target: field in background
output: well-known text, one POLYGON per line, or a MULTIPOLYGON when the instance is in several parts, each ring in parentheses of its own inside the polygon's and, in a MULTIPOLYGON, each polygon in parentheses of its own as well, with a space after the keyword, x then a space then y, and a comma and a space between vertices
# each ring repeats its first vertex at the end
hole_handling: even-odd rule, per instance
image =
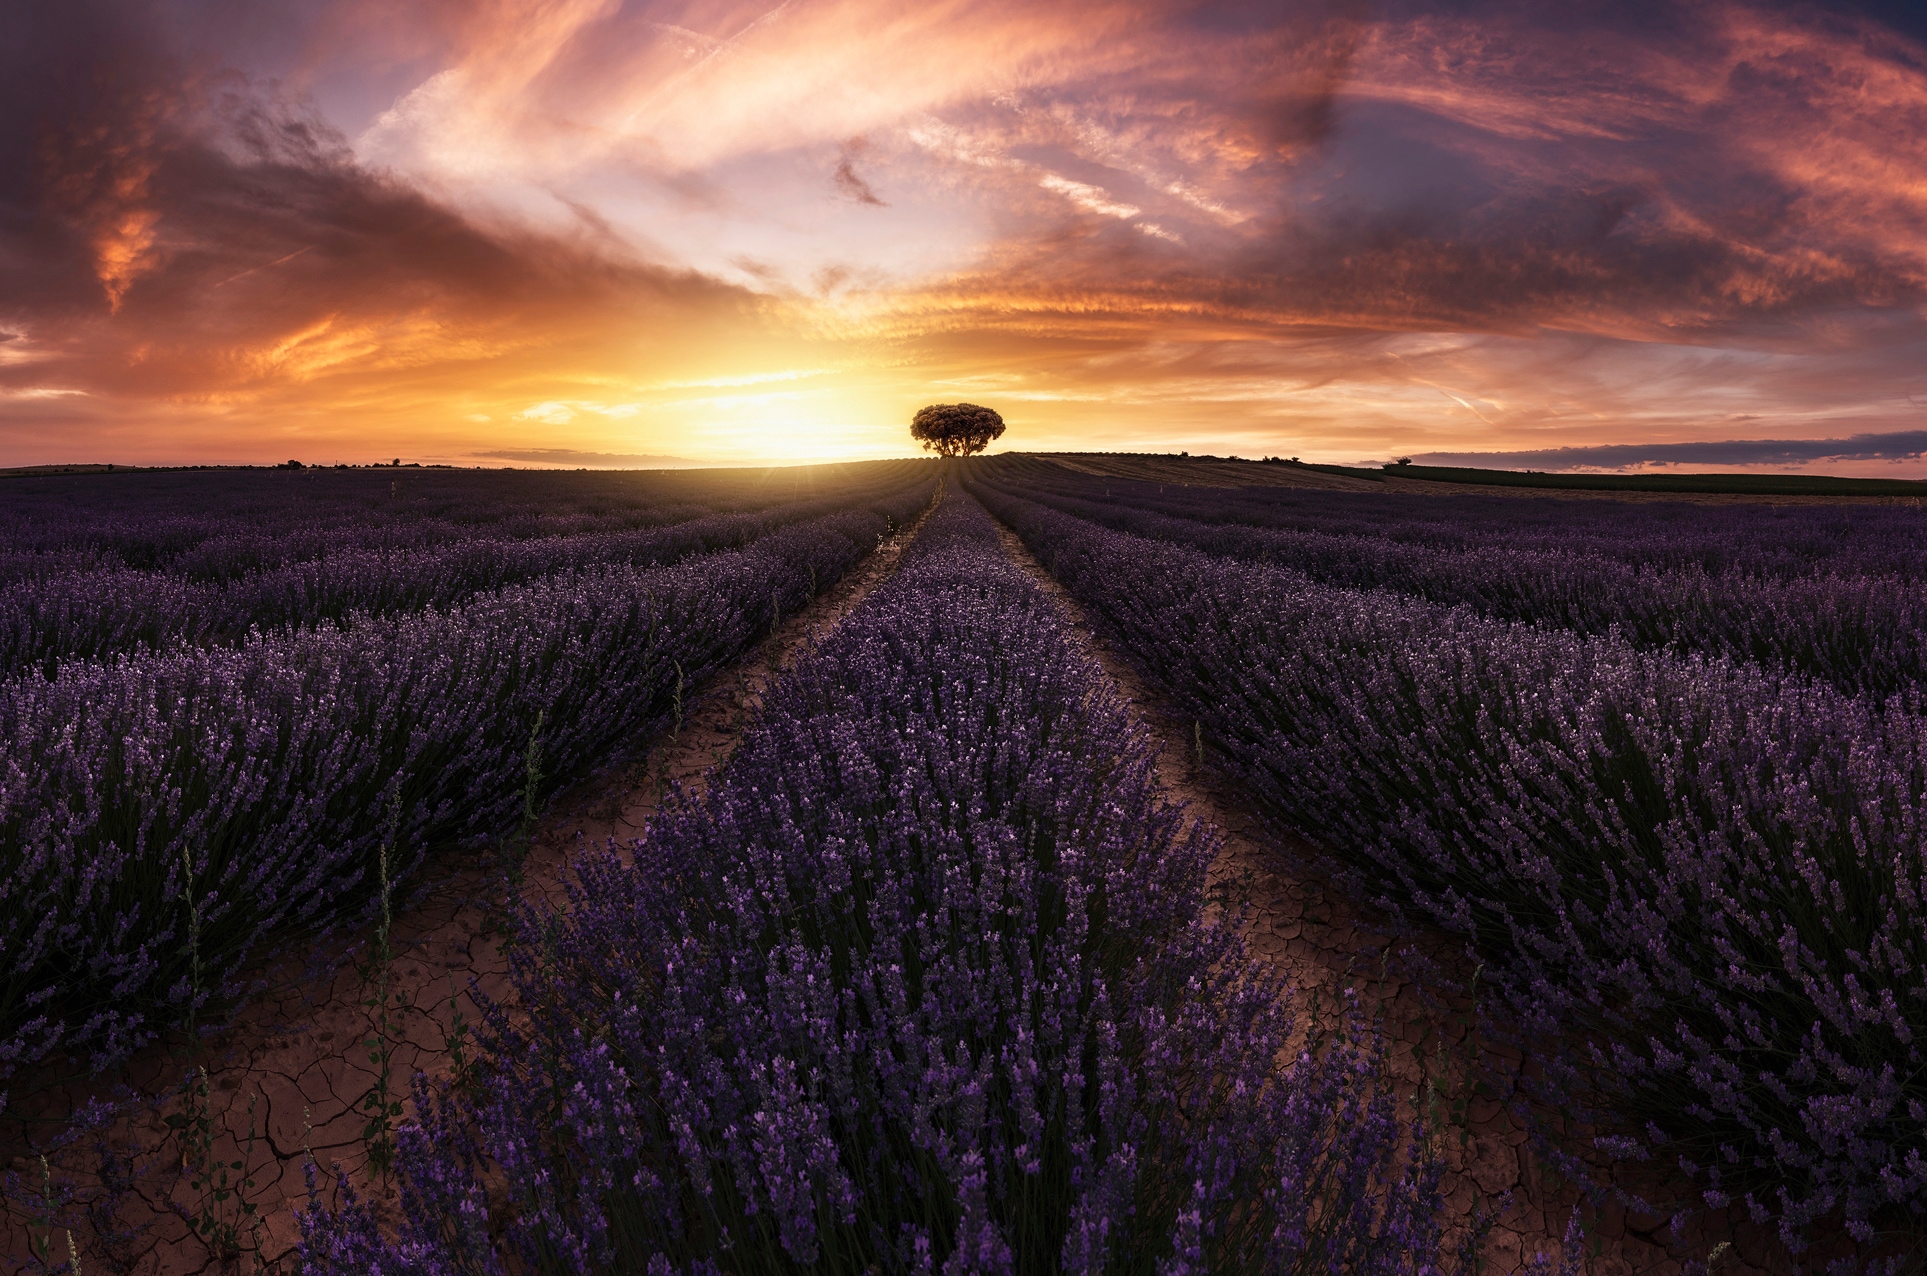
POLYGON ((1848 478, 1794 474, 1711 473, 1587 474, 1402 465, 1371 468, 1303 463, 1280 458, 1254 459, 1092 453, 1088 454, 1035 454, 1058 465, 1090 474, 1196 486, 1272 486, 1341 491, 1371 491, 1442 494, 1469 488, 1501 494, 1527 488, 1545 495, 1589 495, 1810 499, 1890 502, 1927 499, 1927 481, 1848 478))

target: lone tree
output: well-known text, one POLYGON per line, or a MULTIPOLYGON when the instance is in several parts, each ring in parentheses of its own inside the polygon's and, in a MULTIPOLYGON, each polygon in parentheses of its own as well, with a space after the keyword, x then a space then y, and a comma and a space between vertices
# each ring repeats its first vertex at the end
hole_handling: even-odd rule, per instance
POLYGON ((924 407, 916 413, 911 424, 911 434, 927 449, 947 457, 963 456, 981 452, 992 441, 1001 436, 1005 429, 1004 421, 995 410, 972 404, 935 404, 924 407))

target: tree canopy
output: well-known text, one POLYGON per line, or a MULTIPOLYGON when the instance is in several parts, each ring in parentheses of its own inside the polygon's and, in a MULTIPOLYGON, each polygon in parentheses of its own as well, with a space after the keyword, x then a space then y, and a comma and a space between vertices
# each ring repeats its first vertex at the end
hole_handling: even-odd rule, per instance
POLYGON ((980 452, 1005 431, 1005 424, 999 413, 992 409, 968 403, 934 404, 923 407, 914 416, 911 425, 912 436, 926 449, 944 456, 963 456, 980 452))

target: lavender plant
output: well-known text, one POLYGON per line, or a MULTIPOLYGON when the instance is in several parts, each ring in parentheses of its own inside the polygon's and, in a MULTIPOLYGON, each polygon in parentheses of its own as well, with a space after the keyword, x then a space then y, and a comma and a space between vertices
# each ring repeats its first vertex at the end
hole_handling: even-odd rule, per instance
POLYGON ((1735 660, 1641 649, 1621 638, 1507 623, 1382 593, 1325 588, 1290 570, 1229 561, 1118 533, 987 487, 983 494, 1129 652, 1199 719, 1222 761, 1287 825, 1353 863, 1386 905, 1464 936, 1490 965, 1495 1025, 1532 1050, 1542 1098, 1580 1117, 1612 1154, 1662 1158, 1694 1178, 1705 1206, 1741 1202, 1799 1253, 1812 1225, 1833 1219, 1871 1249, 1887 1228, 1907 1231, 1927 1203, 1927 919, 1921 902, 1927 887, 1927 717, 1735 660))
POLYGON ((534 541, 651 529, 702 517, 751 512, 842 492, 883 492, 934 473, 929 462, 898 461, 767 470, 601 473, 403 470, 282 473, 237 471, 153 473, 25 479, 0 489, 0 581, 41 578, 53 571, 114 569, 164 572, 197 581, 233 581, 262 571, 358 549, 421 552, 468 540, 534 541))
POLYGON ((416 1087, 417 1120, 399 1130, 402 1228, 386 1236, 343 1178, 329 1203, 318 1190, 303 1220, 302 1260, 313 1272, 690 1271, 1428 1271, 1441 1262, 1439 1168, 1422 1133, 1400 1120, 1382 1043, 1351 1007, 1315 1023, 1295 1019, 1285 990, 1243 954, 1235 918, 1206 921, 1204 873, 1215 843, 1156 795, 1148 746, 1038 590, 1003 557, 983 511, 955 496, 934 515, 896 576, 770 688, 763 709, 701 799, 673 797, 644 840, 584 865, 566 913, 524 912, 513 953, 514 1006, 490 1006, 468 1088, 416 1087))
POLYGON ((180 1150, 181 1178, 185 1181, 190 1200, 169 1202, 188 1228, 217 1260, 233 1260, 245 1251, 259 1251, 262 1219, 258 1203, 247 1199, 257 1182, 247 1171, 259 1136, 255 1116, 259 1095, 250 1094, 247 1103, 247 1133, 237 1140, 233 1160, 219 1155, 223 1123, 214 1111, 210 1078, 204 1065, 191 1072, 178 1092, 179 1108, 166 1117, 166 1126, 180 1150))
POLYGON ((61 1121, 21 1125, 15 1130, 16 1148, 26 1151, 0 1177, 0 1198, 19 1231, 10 1255, 24 1272, 47 1274, 71 1270, 77 1250, 70 1239, 76 1231, 86 1239, 89 1271, 131 1272, 154 1239, 154 1200, 170 1198, 190 1173, 177 1135, 157 1147, 143 1129, 158 1118, 167 1100, 117 1089, 110 1094, 90 1096, 61 1121))
POLYGON ((84 1069, 102 1069, 152 1037, 203 995, 230 1001, 244 986, 236 974, 267 939, 302 933, 368 900, 381 830, 382 795, 392 776, 402 776, 403 846, 454 846, 512 823, 526 773, 527 724, 542 710, 545 790, 665 726, 677 674, 700 680, 758 641, 771 595, 796 606, 811 579, 834 580, 866 553, 889 518, 906 519, 929 500, 930 483, 916 480, 862 506, 780 529, 744 547, 653 569, 614 564, 496 590, 454 607, 253 636, 233 648, 185 649, 62 665, 51 682, 34 675, 0 684, 0 1080, 60 1049, 84 1069), (220 988, 202 988, 186 963, 227 973, 220 988))
POLYGON ((392 877, 390 869, 396 852, 395 833, 400 823, 399 792, 391 795, 388 831, 379 851, 376 924, 372 945, 359 970, 364 986, 363 1006, 369 1011, 371 1036, 363 1042, 375 1079, 359 1106, 368 1119, 361 1134, 371 1168, 386 1182, 394 1153, 393 1126, 404 1110, 393 1082, 394 1054, 403 1015, 412 1008, 406 991, 390 990, 394 956, 392 941, 392 877))
MULTIPOLYGON (((1495 618, 1556 625, 1587 634, 1619 634, 1640 645, 1726 656, 1807 674, 1849 693, 1923 698, 1927 684, 1927 563, 1889 542, 1917 543, 1919 515, 1912 508, 1871 507, 1835 539, 1819 537, 1810 517, 1785 530, 1775 506, 1722 506, 1716 520, 1703 515, 1681 528, 1661 507, 1620 505, 1613 541, 1587 519, 1578 520, 1587 535, 1548 519, 1521 530, 1506 519, 1506 506, 1574 505, 1578 503, 1484 497, 1499 533, 1466 516, 1442 529, 1438 498, 1350 496, 1353 506, 1382 507, 1375 519, 1306 518, 1312 527, 1272 526, 1298 512, 1301 494, 1244 499, 1213 489, 1175 489, 1167 495, 1134 491, 1128 499, 1101 496, 1087 483, 1060 480, 1020 494, 1090 522, 1221 556, 1276 565, 1322 585, 1386 591, 1469 608, 1495 618)), ((1334 510, 1332 494, 1318 494, 1317 510, 1334 510)))
POLYGON ((716 513, 697 505, 650 507, 628 513, 636 521, 645 513, 661 518, 642 527, 529 537, 492 522, 470 531, 458 526, 379 536, 358 525, 307 531, 273 523, 202 542, 191 555, 176 555, 160 567, 138 570, 87 560, 75 570, 38 573, 0 585, 0 676, 34 673, 52 679, 63 662, 183 645, 232 645, 256 629, 326 626, 346 619, 452 606, 506 586, 620 565, 648 567, 746 545, 779 529, 882 500, 886 517, 906 478, 894 468, 863 476, 863 481, 756 509, 716 513))
POLYGON ((1919 578, 1927 572, 1927 523, 1914 500, 1877 504, 1783 504, 1561 499, 1549 496, 1451 494, 1416 496, 1267 487, 1209 488, 1086 475, 1034 458, 1007 456, 972 461, 973 480, 1022 490, 1029 499, 1053 501, 1061 497, 1143 510, 1219 527, 1278 530, 1322 535, 1350 542, 1375 541, 1454 552, 1515 549, 1606 557, 1633 567, 1662 570, 1696 567, 1708 573, 1789 579, 1817 575, 1919 578))

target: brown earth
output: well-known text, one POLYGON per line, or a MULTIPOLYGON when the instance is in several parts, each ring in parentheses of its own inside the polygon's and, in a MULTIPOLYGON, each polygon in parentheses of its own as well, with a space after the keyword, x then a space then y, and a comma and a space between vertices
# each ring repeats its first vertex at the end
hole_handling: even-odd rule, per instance
MULTIPOLYGON (((12 1170, 30 1198, 10 1200, 0 1227, 0 1250, 9 1270, 31 1270, 38 1255, 67 1268, 71 1243, 80 1272, 163 1274, 292 1270, 308 1163, 315 1162, 325 1185, 339 1163, 359 1193, 392 1217, 396 1194, 371 1176, 365 1130, 381 1070, 369 1059, 374 1015, 362 969, 372 936, 329 953, 319 979, 294 966, 276 973, 277 993, 254 1002, 203 1049, 215 1158, 244 1165, 229 1178, 248 1185, 226 1202, 214 1202, 180 1173, 182 1149, 164 1119, 183 1111, 178 1091, 189 1062, 176 1050, 147 1051, 118 1079, 148 1100, 112 1133, 140 1171, 140 1180, 115 1203, 106 1226, 91 1226, 70 1207, 49 1227, 32 1200, 44 1179, 31 1132, 57 1130, 88 1097, 109 1093, 104 1082, 51 1088, 1 1130, 12 1170), (236 1253, 220 1256, 190 1231, 183 1212, 201 1213, 210 1206, 241 1233, 236 1253), (242 1202, 255 1206, 257 1223, 242 1214, 242 1202), (118 1227, 133 1234, 119 1243, 109 1234, 118 1227)), ((523 898, 561 907, 570 864, 580 847, 641 838, 669 785, 700 792, 713 768, 731 753, 769 678, 837 625, 893 568, 935 503, 746 657, 691 694, 682 726, 636 763, 617 767, 557 797, 534 834, 525 864, 523 898)), ((502 950, 502 876, 470 864, 394 918, 389 990, 398 997, 387 1073, 392 1094, 406 1105, 411 1076, 448 1076, 457 1014, 472 1026, 479 1017, 471 989, 499 1001, 510 992, 502 950)), ((99 1190, 98 1158, 85 1145, 50 1159, 54 1182, 99 1190)))

